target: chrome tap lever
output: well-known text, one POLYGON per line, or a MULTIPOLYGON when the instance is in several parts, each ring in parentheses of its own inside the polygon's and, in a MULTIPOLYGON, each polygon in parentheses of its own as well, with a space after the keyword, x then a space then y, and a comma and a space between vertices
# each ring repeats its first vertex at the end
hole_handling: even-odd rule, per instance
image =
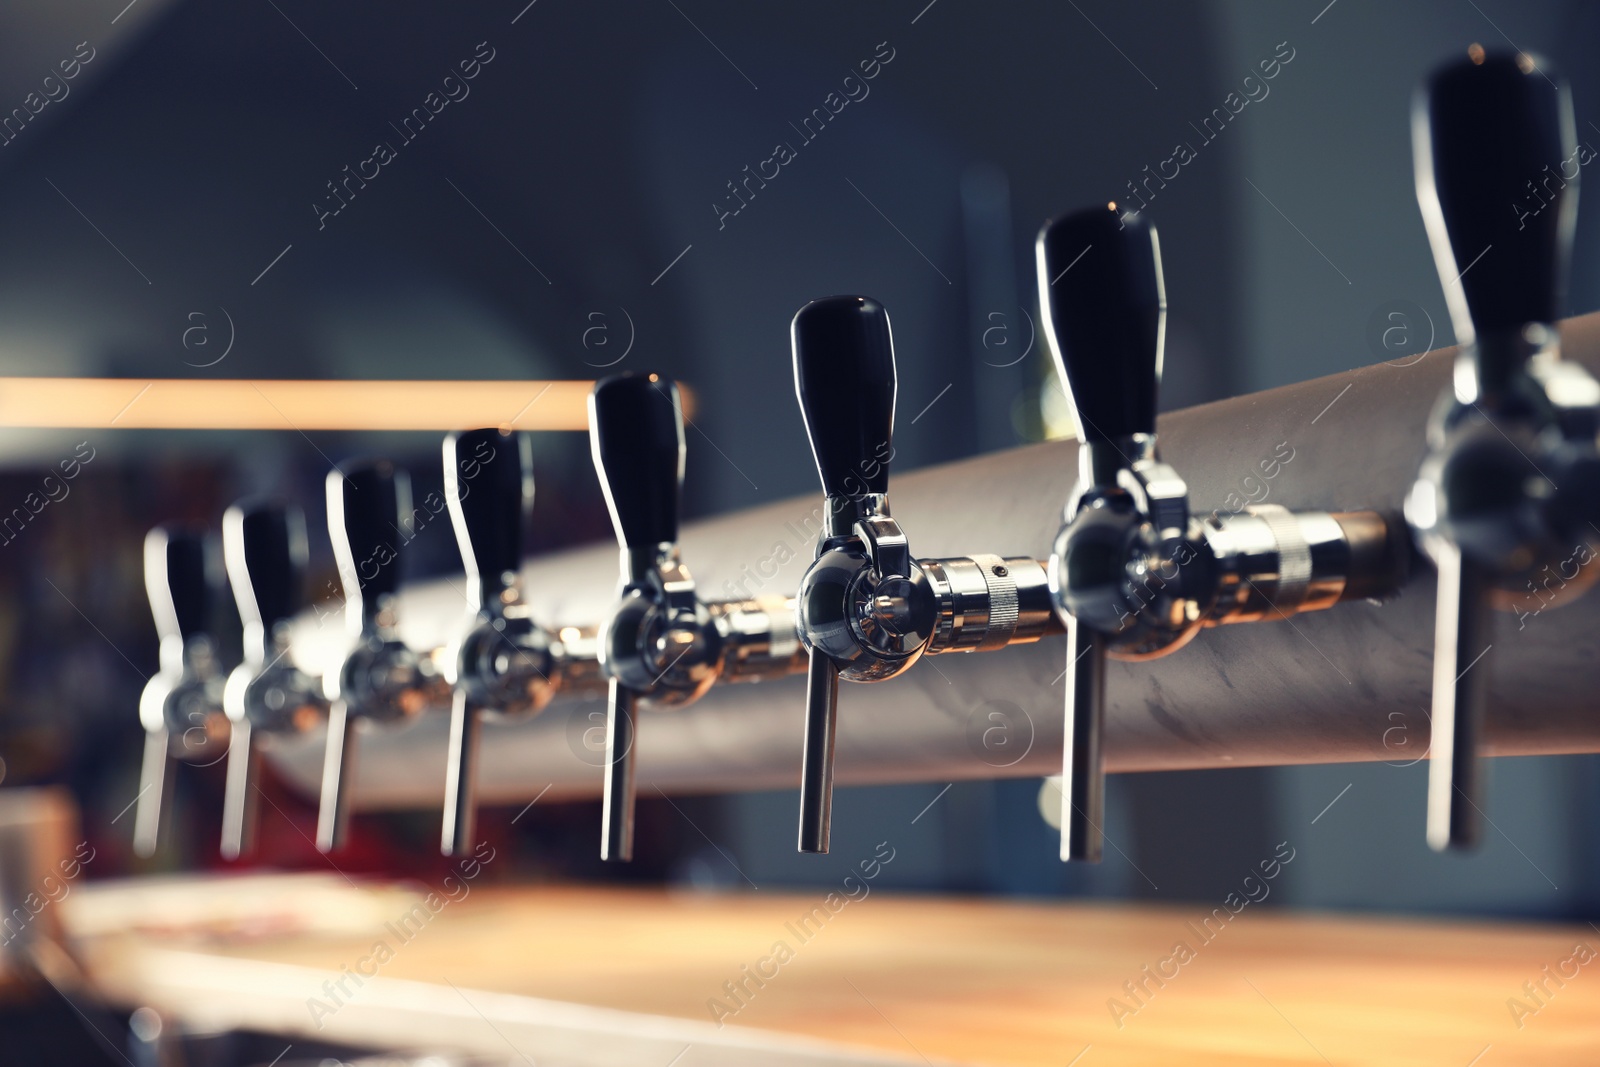
POLYGON ((601 858, 626 862, 632 854, 637 729, 636 712, 641 701, 660 706, 681 706, 698 698, 714 683, 721 669, 722 635, 699 598, 692 577, 682 562, 677 542, 685 448, 680 394, 674 382, 655 374, 621 374, 597 382, 589 402, 591 451, 622 551, 619 601, 601 626, 598 641, 600 667, 610 684, 601 858))
POLYGON ((797 313, 791 327, 796 391, 825 496, 826 519, 814 562, 803 577, 796 600, 797 630, 810 658, 804 737, 799 834, 801 852, 826 853, 829 841, 838 680, 872 681, 893 677, 907 670, 925 652, 936 623, 936 608, 928 580, 912 558, 906 536, 890 514, 887 494, 896 387, 892 334, 888 313, 877 301, 861 296, 840 296, 810 302, 797 313))
POLYGON ((804 727, 798 849, 807 853, 828 853, 831 841, 831 811, 839 671, 832 658, 813 648, 809 660, 804 727))
POLYGON ((519 718, 534 714, 546 707, 559 685, 557 643, 531 619, 520 579, 525 531, 535 501, 531 442, 526 434, 483 429, 447 435, 443 448, 445 495, 476 609, 475 625, 463 638, 456 659, 441 849, 445 855, 464 855, 472 846, 475 812, 474 785, 480 725, 484 717, 519 718))
POLYGON ((602 833, 601 858, 606 861, 627 862, 633 858, 634 828, 634 812, 636 797, 636 764, 633 755, 637 727, 638 693, 614 677, 609 679, 606 717, 605 756, 606 760, 602 799, 602 833))
POLYGON ((212 762, 227 743, 228 721, 222 710, 222 679, 213 642, 208 633, 213 590, 208 571, 205 539, 200 533, 165 526, 152 529, 144 541, 145 585, 159 639, 160 668, 141 693, 140 717, 147 734, 135 820, 134 845, 136 853, 147 858, 156 851, 171 756, 199 763, 212 762))
POLYGON ((329 529, 345 598, 345 620, 355 642, 339 670, 324 677, 324 691, 331 703, 317 829, 317 847, 326 853, 342 846, 348 824, 350 783, 358 720, 391 723, 413 720, 445 699, 446 687, 430 660, 419 656, 400 641, 396 627, 396 597, 399 586, 400 549, 413 525, 408 476, 386 460, 353 465, 347 472, 331 471, 326 481, 329 529))
MULTIPOLYGON (((1476 754, 1491 688, 1492 606, 1514 600, 1541 570, 1567 558, 1585 544, 1600 544, 1592 526, 1596 417, 1600 410, 1600 389, 1582 368, 1560 362, 1555 325, 1563 299, 1576 205, 1577 167, 1568 176, 1563 161, 1575 158, 1572 108, 1564 80, 1542 60, 1526 53, 1487 53, 1475 44, 1465 59, 1439 68, 1418 93, 1412 113, 1417 196, 1460 346, 1452 385, 1429 421, 1429 452, 1406 503, 1406 517, 1438 570, 1428 827, 1429 843, 1437 850, 1473 844, 1480 816, 1476 754)), ((1597 568, 1591 565, 1563 590, 1568 599, 1593 582, 1597 568)))
POLYGON ((1067 708, 1065 722, 1062 792, 1060 859, 1064 861, 1100 862, 1102 854, 1104 811, 1103 745, 1106 661, 1106 637, 1091 626, 1068 615, 1068 662, 1065 674, 1067 708))
POLYGON ((1098 861, 1102 837, 1105 656, 1114 650, 1129 659, 1158 655, 1190 641, 1202 623, 1193 607, 1206 578, 1185 565, 1155 587, 1149 604, 1129 590, 1126 577, 1130 561, 1170 561, 1186 555, 1197 539, 1188 513, 1187 490, 1179 476, 1156 457, 1155 419, 1164 340, 1165 298, 1156 230, 1149 221, 1133 213, 1119 218, 1114 205, 1078 212, 1045 225, 1036 246, 1039 299, 1044 327, 1064 389, 1079 424, 1080 473, 1050 565, 1050 586, 1073 638, 1068 648, 1061 859, 1098 861))
POLYGON ((236 859, 253 848, 259 744, 277 736, 306 733, 327 721, 327 704, 320 682, 299 670, 289 655, 289 626, 294 616, 305 606, 304 578, 308 552, 304 516, 296 506, 249 501, 231 506, 223 517, 223 556, 243 627, 244 660, 228 677, 222 702, 231 724, 221 852, 225 859, 236 859))

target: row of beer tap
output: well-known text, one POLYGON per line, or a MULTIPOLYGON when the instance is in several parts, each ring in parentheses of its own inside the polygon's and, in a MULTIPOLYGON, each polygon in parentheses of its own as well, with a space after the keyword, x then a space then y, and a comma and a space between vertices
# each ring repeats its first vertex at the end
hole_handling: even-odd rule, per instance
MULTIPOLYGON (((467 575, 472 622, 451 646, 422 654, 398 639, 398 534, 411 514, 405 473, 383 460, 347 466, 327 476, 327 508, 352 644, 340 668, 316 679, 294 665, 289 626, 300 611, 307 534, 294 506, 240 503, 222 519, 223 557, 244 626, 245 660, 225 676, 206 628, 205 543, 197 533, 158 527, 146 541, 146 581, 161 640, 161 667, 140 704, 147 741, 135 837, 142 852, 154 849, 170 756, 211 759, 228 746, 222 854, 236 858, 249 848, 260 749, 267 739, 327 727, 317 847, 338 848, 349 816, 351 768, 361 733, 450 709, 442 851, 456 853, 472 845, 474 772, 483 720, 533 716, 558 697, 607 697, 601 857, 631 857, 639 710, 690 704, 717 682, 758 681, 805 672, 799 849, 828 851, 839 680, 879 683, 907 672, 924 655, 988 652, 1066 632, 1061 858, 1098 860, 1102 841, 1106 658, 1138 661, 1176 652, 1209 625, 1280 620, 1354 599, 1384 600, 1408 580, 1416 545, 1438 571, 1428 836, 1436 849, 1472 842, 1478 818, 1476 759, 1488 695, 1491 610, 1522 596, 1543 568, 1571 559, 1575 545, 1600 554, 1600 386, 1578 365, 1560 361, 1556 328, 1576 202, 1574 179, 1532 220, 1507 210, 1548 161, 1570 158, 1575 137, 1568 93, 1548 66, 1523 53, 1486 54, 1475 46, 1466 59, 1440 69, 1418 95, 1413 117, 1418 196, 1460 344, 1452 382, 1428 425, 1428 452, 1401 514, 1296 510, 1265 504, 1201 518, 1179 471, 1159 458, 1155 423, 1167 309, 1156 230, 1146 215, 1103 204, 1047 223, 1035 246, 1042 326, 1079 427, 1078 479, 1049 559, 992 555, 918 559, 888 506, 896 369, 888 312, 874 300, 852 295, 807 303, 791 323, 795 387, 825 496, 825 527, 795 596, 715 602, 701 597, 677 544, 685 443, 679 389, 659 374, 624 374, 598 382, 589 401, 591 450, 622 552, 618 600, 599 625, 557 626, 541 620, 522 583, 522 542, 534 495, 528 438, 495 428, 449 434, 443 445, 444 492, 467 575)), ((1566 600, 1593 581, 1596 565, 1563 586, 1566 600)))

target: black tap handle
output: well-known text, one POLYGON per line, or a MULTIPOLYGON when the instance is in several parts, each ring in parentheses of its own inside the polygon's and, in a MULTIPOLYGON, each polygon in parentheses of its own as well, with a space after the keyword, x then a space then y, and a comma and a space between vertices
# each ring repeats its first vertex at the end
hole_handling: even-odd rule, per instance
POLYGON ((481 610, 497 612, 503 592, 516 586, 521 565, 525 532, 534 502, 534 486, 531 440, 525 433, 506 433, 491 428, 448 434, 443 443, 443 465, 445 496, 468 579, 478 582, 481 610))
POLYGON ((677 541, 685 447, 680 396, 675 382, 656 374, 630 373, 607 377, 596 384, 589 400, 591 451, 619 540, 626 548, 646 548, 677 541))
POLYGON ((796 392, 825 494, 833 498, 859 499, 862 495, 887 493, 896 390, 896 377, 890 321, 886 309, 874 299, 860 296, 837 296, 808 302, 794 317, 791 328, 796 392))
POLYGON ((1136 434, 1154 434, 1166 307, 1156 227, 1140 214, 1119 215, 1114 204, 1085 210, 1048 222, 1039 234, 1036 247, 1039 299, 1046 333, 1084 442, 1111 441, 1136 434))
POLYGON ((158 634, 163 639, 175 635, 185 641, 205 632, 210 620, 211 594, 204 536, 198 532, 174 526, 160 526, 151 530, 144 541, 146 588, 158 634))
POLYGON ((303 513, 297 506, 263 502, 242 502, 230 507, 223 517, 223 557, 241 618, 247 624, 259 621, 268 640, 276 624, 292 618, 304 605, 304 578, 308 556, 307 537, 303 513))
POLYGON ((331 470, 326 483, 330 535, 347 599, 360 599, 364 619, 376 614, 379 598, 397 593, 399 586, 399 548, 408 535, 412 514, 408 475, 387 460, 359 462, 343 472, 331 470))
MULTIPOLYGON (((1576 202, 1575 137, 1569 91, 1560 75, 1543 60, 1525 53, 1486 53, 1475 45, 1467 58, 1438 69, 1419 92, 1414 103, 1413 134, 1417 191, 1440 274, 1463 344, 1476 335, 1514 332, 1529 323, 1554 323, 1562 301, 1576 202), (1463 310, 1471 322, 1458 321, 1463 310)), ((1518 361, 1519 346, 1495 346, 1479 356, 1518 361)), ((1479 375, 1493 380, 1519 368, 1483 366, 1479 375)))

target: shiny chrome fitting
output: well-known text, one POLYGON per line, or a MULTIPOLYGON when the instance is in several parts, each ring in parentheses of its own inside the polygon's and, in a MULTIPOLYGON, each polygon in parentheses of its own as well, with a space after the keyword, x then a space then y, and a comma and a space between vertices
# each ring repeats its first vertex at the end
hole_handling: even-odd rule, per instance
POLYGON ((1045 566, 1030 557, 1002 558, 996 555, 976 554, 970 557, 918 560, 936 600, 936 624, 926 652, 931 655, 953 652, 993 651, 1015 643, 1032 643, 1047 633, 1060 631, 1050 597, 1045 566))
POLYGON ((1277 505, 1257 505, 1239 514, 1207 519, 1204 530, 1216 564, 1217 583, 1216 600, 1209 614, 1208 625, 1287 617, 1300 612, 1326 609, 1339 601, 1343 594, 1351 560, 1350 545, 1344 530, 1331 514, 1318 511, 1294 512, 1277 505))
POLYGON ((780 596, 766 596, 744 600, 707 603, 707 608, 713 624, 721 636, 723 651, 722 679, 731 682, 761 681, 784 677, 805 670, 806 653, 799 640, 793 598, 780 596))

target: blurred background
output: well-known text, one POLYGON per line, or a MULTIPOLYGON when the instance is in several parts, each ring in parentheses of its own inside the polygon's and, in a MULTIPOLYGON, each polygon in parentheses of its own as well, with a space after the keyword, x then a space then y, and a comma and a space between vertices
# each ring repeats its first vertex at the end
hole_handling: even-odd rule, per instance
MULTIPOLYGON (((788 320, 807 299, 842 292, 873 294, 893 313, 901 374, 896 465, 902 471, 1070 432, 1036 330, 1031 238, 1048 215, 1137 193, 1160 227, 1170 310, 1163 407, 1182 407, 1414 354, 1454 341, 1413 194, 1408 103, 1420 76, 1475 41, 1545 53, 1572 79, 1580 144, 1600 145, 1600 83, 1586 53, 1600 36, 1600 7, 1575 0, 1338 0, 975 4, 962 0, 752 5, 710 0, 635 3, 310 4, 301 0, 12 0, 0 17, 0 375, 151 378, 582 379, 617 370, 658 370, 688 382, 698 398, 686 486, 689 515, 704 517, 817 490, 792 387, 788 320), (822 129, 802 125, 865 59, 879 70, 822 129), (465 59, 479 72, 427 121, 401 126, 465 59), (380 141, 393 150, 375 179, 348 180, 380 141), (781 142, 794 153, 770 181, 748 181, 781 142), (1226 123, 1204 123, 1233 93, 1249 99, 1226 123), (1170 178, 1177 144, 1192 157, 1170 178)), ((900 856, 879 884, 907 889, 1217 901, 1276 843, 1310 823, 1318 841, 1274 888, 1272 905, 1566 918, 1600 913, 1600 765, 1592 756, 1494 761, 1492 831, 1473 856, 1435 856, 1422 843, 1425 740, 1399 732, 1392 763, 1120 776, 1110 782, 1108 833, 1121 847, 1087 874, 1059 865, 1036 779, 841 790, 837 820, 866 842, 892 823, 900 856)), ((273 493, 302 503, 312 530, 313 595, 335 595, 321 484, 331 463, 382 454, 409 466, 419 495, 439 486, 438 434, 301 433, 0 430, 0 513, 9 513, 63 457, 92 455, 64 496, 0 546, 0 787, 63 783, 75 794, 98 859, 86 876, 215 868, 223 766, 182 770, 164 852, 141 864, 129 847, 140 745, 136 697, 158 663, 139 559, 144 531, 171 519, 213 525, 235 498, 273 493)), ((508 846, 492 878, 658 881, 713 889, 836 882, 838 870, 791 850, 794 793, 641 801, 639 862, 607 871, 593 858, 599 803, 485 811, 482 833, 508 846)), ((535 550, 611 537, 583 434, 539 434, 535 550)), ((361 815, 342 870, 425 876, 432 868, 438 812, 361 815)), ((310 842, 315 802, 269 780, 258 864, 325 870, 310 842)), ((1581 210, 1569 312, 1600 307, 1600 212, 1581 210)), ((418 581, 461 569, 451 532, 439 523, 418 535, 406 566, 418 581)), ((237 659, 237 618, 223 641, 237 659)))

